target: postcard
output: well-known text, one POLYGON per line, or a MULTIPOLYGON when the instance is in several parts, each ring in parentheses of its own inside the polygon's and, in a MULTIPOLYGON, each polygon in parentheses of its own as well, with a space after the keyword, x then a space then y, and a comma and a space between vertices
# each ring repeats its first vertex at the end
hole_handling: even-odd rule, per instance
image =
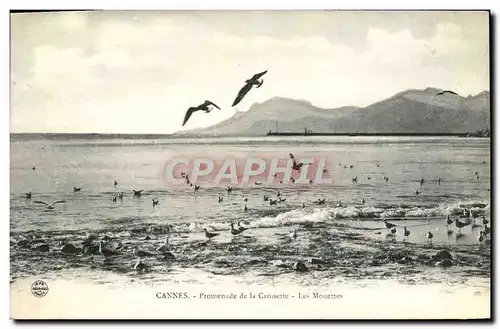
POLYGON ((10 298, 12 319, 286 319, 352 320, 365 319, 491 319, 491 176, 490 11, 375 11, 287 10, 261 11, 103 10, 99 11, 11 12, 10 205, 10 298))

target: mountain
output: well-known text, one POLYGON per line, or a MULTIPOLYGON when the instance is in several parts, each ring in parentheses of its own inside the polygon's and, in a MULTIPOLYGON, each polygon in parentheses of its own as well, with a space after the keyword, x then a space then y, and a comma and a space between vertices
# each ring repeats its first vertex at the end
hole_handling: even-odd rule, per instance
POLYGON ((265 135, 268 131, 291 132, 303 132, 305 128, 316 133, 352 133, 356 132, 375 133, 462 133, 479 131, 490 127, 490 91, 485 91, 473 96, 463 97, 447 93, 434 97, 439 90, 434 88, 427 88, 423 90, 406 90, 386 99, 363 108, 355 107, 344 107, 333 109, 325 109, 317 107, 306 101, 275 97, 265 102, 253 104, 247 112, 238 112, 232 117, 211 127, 181 132, 182 134, 233 135, 265 135))

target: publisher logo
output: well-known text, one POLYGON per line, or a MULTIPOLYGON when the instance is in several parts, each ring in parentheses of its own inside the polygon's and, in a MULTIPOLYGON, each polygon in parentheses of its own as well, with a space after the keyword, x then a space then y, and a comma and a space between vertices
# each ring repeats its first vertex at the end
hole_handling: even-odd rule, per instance
POLYGON ((217 159, 209 157, 177 156, 166 161, 163 173, 164 180, 167 185, 172 187, 176 186, 180 187, 185 186, 193 187, 200 183, 215 186, 233 186, 237 185, 244 186, 253 185, 286 184, 331 184, 332 178, 328 172, 329 162, 327 157, 321 155, 297 158, 292 154, 280 156, 254 155, 252 156, 229 156, 217 159))
POLYGON ((31 292, 35 297, 40 298, 45 297, 47 294, 49 290, 48 285, 42 280, 37 280, 33 282, 31 286, 31 292))

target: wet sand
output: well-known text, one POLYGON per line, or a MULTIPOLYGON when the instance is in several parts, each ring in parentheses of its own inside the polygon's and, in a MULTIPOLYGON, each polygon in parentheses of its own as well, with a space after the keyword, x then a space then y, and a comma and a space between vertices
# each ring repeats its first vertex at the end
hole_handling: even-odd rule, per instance
MULTIPOLYGON (((116 256, 105 258, 93 246, 83 253, 63 254, 52 241, 49 251, 41 251, 15 246, 11 257, 27 259, 13 262, 14 273, 24 273, 18 277, 11 277, 13 317, 26 316, 56 318, 98 317, 165 318, 230 318, 234 317, 265 318, 479 318, 489 317, 490 269, 490 248, 464 244, 453 245, 439 244, 427 245, 420 239, 408 243, 385 237, 385 230, 356 227, 341 222, 331 223, 307 221, 301 224, 293 223, 298 230, 297 241, 290 237, 290 225, 274 228, 249 229, 239 236, 233 237, 225 231, 209 242, 201 233, 175 232, 171 234, 170 255, 154 251, 163 241, 167 226, 151 226, 129 232, 120 237, 123 246, 116 256), (260 301, 250 300, 226 300, 208 301, 193 297, 190 304, 184 300, 160 300, 155 295, 158 291, 177 292, 185 291, 194 296, 200 293, 247 292, 259 290, 268 293, 285 293, 296 296, 287 300, 260 301), (29 287, 35 279, 44 279, 50 287, 50 295, 39 300, 30 296, 29 287), (131 251, 134 244, 154 254, 141 260, 148 266, 142 271, 133 270, 138 258, 131 251), (298 292, 311 295, 315 292, 340 294, 343 298, 331 300, 299 299, 298 292), (444 250, 449 251, 450 259, 440 257, 444 250), (93 299, 104 305, 104 309, 95 306, 93 299), (183 308, 197 311, 188 314, 183 308), (298 269, 297 262, 305 266, 298 269)), ((68 239, 80 246, 85 236, 77 232, 54 240, 68 239)), ((115 236, 106 245, 116 244, 115 236)))

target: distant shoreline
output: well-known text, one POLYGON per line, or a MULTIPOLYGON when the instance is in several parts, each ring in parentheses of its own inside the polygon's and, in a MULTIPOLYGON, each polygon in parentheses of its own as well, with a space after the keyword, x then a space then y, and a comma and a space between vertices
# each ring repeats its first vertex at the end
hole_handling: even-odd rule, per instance
POLYGON ((114 133, 51 133, 10 133, 10 140, 42 139, 120 139, 155 139, 170 138, 174 139, 191 138, 213 138, 236 137, 246 137, 250 138, 261 137, 272 137, 277 136, 281 137, 314 136, 328 136, 351 137, 466 137, 489 138, 489 136, 481 136, 474 133, 315 133, 293 132, 270 132, 270 133, 259 135, 247 135, 227 134, 215 135, 205 134, 144 134, 122 133, 118 134, 114 133))
POLYGON ((469 133, 315 133, 281 132, 270 132, 265 135, 268 136, 347 136, 354 137, 358 136, 367 137, 373 136, 374 137, 484 137, 482 136, 473 136, 469 133))

